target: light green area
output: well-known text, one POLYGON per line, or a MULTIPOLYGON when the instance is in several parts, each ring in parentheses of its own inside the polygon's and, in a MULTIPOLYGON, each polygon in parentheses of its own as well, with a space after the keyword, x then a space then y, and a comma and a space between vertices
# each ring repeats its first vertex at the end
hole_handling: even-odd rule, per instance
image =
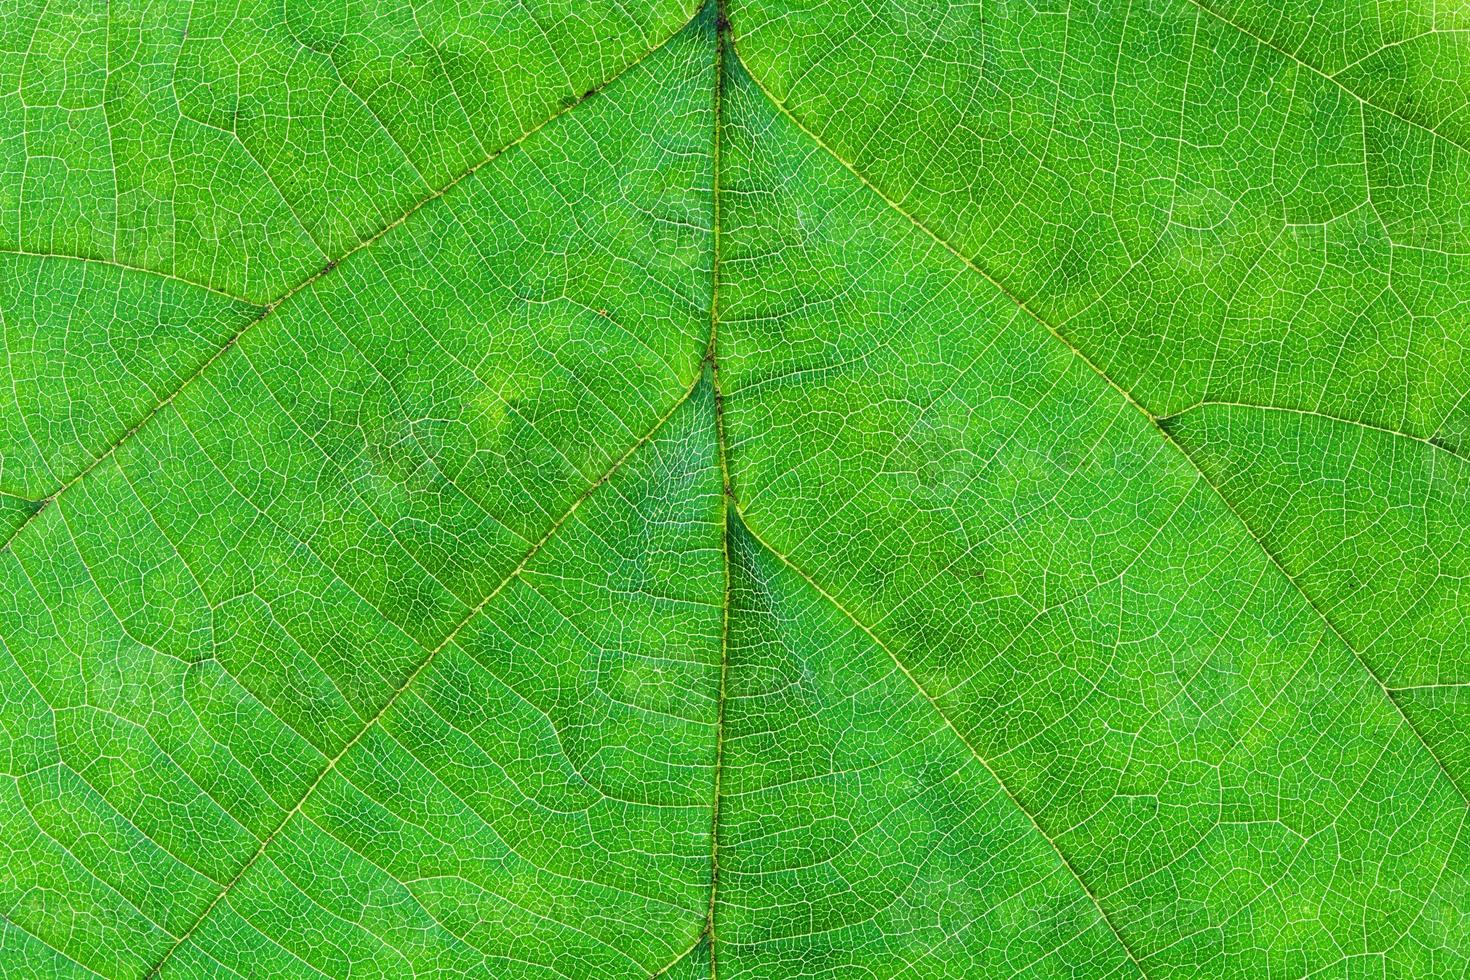
MULTIPOLYGON (((83 472, 115 442, 145 418, 262 313, 262 309, 171 278, 142 274, 104 262, 0 253, 0 348, 5 356, 0 385, 0 491, 17 501, 40 502, 83 472)), ((32 508, 18 509, 16 519, 0 516, 0 533, 8 535, 32 508)))
POLYGON ((687 0, 624 4, 610 0, 491 4, 284 0, 197 3, 190 0, 18 0, 0 13, 0 249, 83 256, 141 266, 266 301, 377 232, 430 192, 520 138, 554 112, 581 99, 672 34, 693 12, 687 0))
POLYGON ((1353 0, 1195 4, 1194 0, 867 3, 863 0, 730 0, 737 46, 754 75, 802 124, 902 210, 949 243, 1065 335, 1148 410, 1165 416, 1210 399, 1316 410, 1414 432, 1470 439, 1470 414, 1458 400, 1470 386, 1470 343, 1464 329, 1470 297, 1470 133, 1466 111, 1470 14, 1455 4, 1353 0))
POLYGON ((1332 623, 1342 639, 1357 651, 1466 790, 1470 789, 1470 679, 1465 670, 1470 629, 1470 459, 1433 443, 1328 417, 1228 405, 1209 405, 1167 421, 1168 429, 1189 446, 1195 460, 1304 592, 1332 623))
POLYGON ((0 21, 0 977, 1194 977, 1452 977, 1470 970, 1470 215, 1464 16, 1417 3, 992 3, 730 0, 727 9, 620 3, 162 3, 9 6, 0 21))

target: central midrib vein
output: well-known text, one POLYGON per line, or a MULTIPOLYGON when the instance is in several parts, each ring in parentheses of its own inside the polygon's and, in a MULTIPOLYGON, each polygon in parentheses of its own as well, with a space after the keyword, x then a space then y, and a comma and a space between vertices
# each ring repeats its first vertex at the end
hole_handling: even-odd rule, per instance
MULTIPOLYGON (((731 569, 729 531, 731 521, 740 520, 754 540, 803 579, 895 661, 896 665, 937 712, 945 725, 996 781, 1003 793, 1045 840, 1082 891, 1131 964, 1146 978, 1141 962, 1108 915, 1100 901, 1050 835, 1029 812, 962 731, 956 727, 935 700, 887 644, 789 558, 774 549, 752 529, 740 507, 729 469, 718 355, 720 310, 719 299, 721 244, 721 137, 725 88, 725 59, 736 57, 724 0, 711 0, 716 10, 715 40, 714 131, 712 142, 713 253, 711 270, 711 327, 705 360, 713 388, 717 450, 722 486, 724 529, 722 538, 725 567, 725 591, 721 635, 711 827, 710 899, 704 929, 693 945, 653 975, 658 978, 695 951, 702 939, 708 943, 711 980, 718 980, 716 916, 719 882, 719 822, 728 659, 731 569)), ((785 114, 790 115, 783 105, 762 88, 767 98, 785 114)))
MULTIPOLYGON (((714 390, 722 507, 726 521, 722 532, 725 557, 725 597, 721 632, 715 763, 711 815, 711 885, 705 925, 699 937, 709 941, 712 978, 715 974, 714 921, 718 875, 718 814, 729 609, 728 523, 731 507, 716 353, 718 328, 719 210, 719 157, 723 70, 727 29, 723 12, 719 13, 715 51, 714 121, 712 162, 713 250, 711 273, 711 323, 708 345, 700 375, 654 425, 573 501, 568 510, 531 546, 517 566, 457 623, 442 640, 425 655, 395 691, 325 765, 295 804, 186 930, 175 939, 145 976, 154 978, 262 856, 342 760, 380 720, 448 645, 510 584, 591 495, 605 483, 687 403, 708 370, 714 390)), ((262 315, 241 330, 168 397, 78 475, 47 498, 48 503, 101 462, 237 342, 246 331, 265 318, 283 302, 331 271, 340 259, 292 288, 266 307, 262 315)), ((495 152, 423 200, 379 232, 349 251, 343 258, 365 248, 408 219, 416 211, 453 188, 491 160, 533 135, 574 106, 565 108, 495 152)), ((661 48, 661 44, 624 68, 619 77, 661 48)), ((0 548, 8 547, 25 523, 0 548)))
POLYGON ((719 824, 728 665, 731 571, 729 532, 734 492, 729 472, 724 425, 723 394, 719 380, 718 342, 721 245, 721 137, 725 80, 724 63, 727 51, 728 25, 723 0, 716 0, 713 133, 712 140, 712 211, 711 322, 707 359, 713 391, 716 444, 721 485, 722 545, 724 564, 724 595, 719 655, 719 681, 717 702, 715 767, 712 792, 710 894, 704 932, 709 948, 711 980, 718 979, 715 921, 719 881, 719 824))

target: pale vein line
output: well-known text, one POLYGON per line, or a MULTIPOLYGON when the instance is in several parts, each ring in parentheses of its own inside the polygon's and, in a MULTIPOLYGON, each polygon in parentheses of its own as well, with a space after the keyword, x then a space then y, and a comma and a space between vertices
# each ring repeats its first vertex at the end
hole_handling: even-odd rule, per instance
POLYGON ((666 975, 694 952, 705 938, 705 933, 701 932, 690 945, 671 960, 652 974, 650 980, 658 980, 666 975))
POLYGON ((234 294, 220 288, 171 273, 147 268, 117 260, 81 255, 37 252, 21 249, 0 249, 0 254, 35 259, 43 259, 109 267, 129 272, 144 274, 158 279, 171 281, 208 292, 230 301, 257 309, 263 308, 266 304, 234 294))
POLYGON ((1280 572, 1329 630, 1353 655, 1379 688, 1382 694, 1466 804, 1470 806, 1470 797, 1450 773, 1423 735, 1391 696, 1385 682, 1356 647, 1349 643, 1323 609, 1316 603, 1228 498, 1181 443, 1159 424, 1160 420, 1065 336, 1048 320, 1034 310, 975 261, 962 253, 952 244, 898 204, 796 117, 789 107, 775 97, 754 74, 747 71, 747 75, 778 111, 834 160, 911 224, 982 277, 1051 334, 1149 421, 1156 432, 1198 472, 1260 550, 1280 572))
POLYGON ((0 921, 21 933, 30 937, 63 958, 89 974, 101 978, 103 975, 94 970, 37 933, 15 921, 6 912, 0 912, 0 921))
POLYGON ((1234 504, 1181 444, 1174 439, 1165 429, 1157 429, 1195 468, 1252 540, 1281 573, 1303 600, 1317 615, 1326 627, 1353 655, 1379 688, 1385 700, 1417 739, 1452 787, 1466 804, 1470 806, 1470 797, 1450 772, 1428 741, 1394 698, 1384 680, 1357 648, 1350 643, 1326 612, 1306 591, 1273 550, 1267 546, 1234 504))
MULTIPOLYGON (((560 109, 515 139, 494 151, 435 191, 422 198, 397 218, 338 257, 330 260, 320 269, 263 306, 260 315, 245 324, 164 399, 147 412, 139 421, 113 441, 99 456, 59 487, 35 502, 37 507, 0 545, 0 554, 9 548, 16 538, 42 514, 50 503, 77 483, 109 457, 241 340, 244 335, 298 293, 312 286, 353 255, 369 247, 406 221, 424 207, 442 197, 487 164, 530 139, 549 125, 581 104, 585 98, 560 109)), ((640 65, 664 46, 659 45, 630 62, 593 91, 599 91, 640 65)))
POLYGON ((1385 43, 1329 74, 1334 77, 1338 76, 1387 51, 1391 51, 1417 41, 1441 35, 1452 35, 1470 33, 1470 28, 1454 28, 1432 27, 1427 30, 1416 34, 1385 43))
MULTIPOLYGON (((801 132, 897 213, 928 237, 987 281, 1020 309, 1043 326, 1071 349, 1073 353, 1114 389, 1130 404, 1151 421, 1156 421, 1156 417, 1082 352, 1065 339, 1054 327, 1023 300, 939 234, 931 229, 871 181, 815 132, 798 119, 789 107, 775 96, 756 75, 747 68, 746 74, 772 105, 801 132)), ((738 55, 738 40, 732 38, 732 46, 738 55)))
POLYGON ((1184 1, 1201 10, 1261 45, 1281 55, 1315 75, 1328 81, 1362 104, 1373 108, 1440 139, 1465 152, 1470 152, 1470 147, 1437 131, 1431 127, 1401 114, 1394 110, 1370 100, 1348 86, 1334 75, 1330 74, 1302 59, 1292 52, 1262 37, 1197 0, 1184 1))
POLYGON ((1321 418, 1334 422, 1357 427, 1420 443, 1439 451, 1446 453, 1464 462, 1470 463, 1470 455, 1440 442, 1432 437, 1421 436, 1392 427, 1308 409, 1225 400, 1203 400, 1158 420, 1162 424, 1166 424, 1188 413, 1210 407, 1238 408, 1291 414, 1321 418))
POLYGON ((1419 684, 1388 688, 1389 691, 1396 693, 1430 690, 1443 690, 1470 689, 1470 681, 1459 681, 1455 682, 1443 682, 1419 684))
POLYGON ((308 800, 343 758, 393 706, 398 699, 470 622, 474 620, 511 582, 518 578, 541 549, 572 517, 586 500, 609 480, 637 451, 651 440, 671 417, 688 401, 699 383, 697 379, 655 423, 650 430, 613 463, 608 470, 576 498, 567 510, 528 551, 517 566, 474 607, 419 663, 377 711, 324 767, 298 800, 235 875, 228 881, 194 922, 164 953, 159 961, 145 976, 155 977, 171 957, 192 935, 230 891, 262 856, 287 824, 301 811, 308 800))
POLYGON ((871 629, 791 559, 767 543, 753 527, 737 502, 734 506, 748 533, 767 551, 803 579, 828 602, 891 658, 900 671, 927 701, 946 726, 993 778, 1015 808, 1026 817, 1036 831, 1044 839, 1096 909, 1102 922, 1107 926, 1127 956, 1142 976, 1147 977, 1139 959, 1113 923, 1097 897, 1054 840, 1040 825, 969 738, 954 724, 935 698, 890 647, 871 629))

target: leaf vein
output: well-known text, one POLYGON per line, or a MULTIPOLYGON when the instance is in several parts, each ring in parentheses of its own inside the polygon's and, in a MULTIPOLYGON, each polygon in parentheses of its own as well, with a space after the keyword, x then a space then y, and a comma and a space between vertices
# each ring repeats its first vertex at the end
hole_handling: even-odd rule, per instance
POLYGON ((188 939, 219 903, 265 853, 271 844, 342 759, 388 711, 412 684, 436 659, 439 653, 455 639, 463 628, 476 618, 501 591, 519 576, 541 549, 570 519, 587 499, 616 473, 618 469, 661 430, 663 426, 688 400, 697 386, 697 380, 655 424, 643 438, 636 442, 597 480, 590 485, 530 549, 511 573, 489 592, 420 662, 377 711, 324 767, 297 802, 194 922, 162 956, 146 976, 156 976, 171 957, 188 939))

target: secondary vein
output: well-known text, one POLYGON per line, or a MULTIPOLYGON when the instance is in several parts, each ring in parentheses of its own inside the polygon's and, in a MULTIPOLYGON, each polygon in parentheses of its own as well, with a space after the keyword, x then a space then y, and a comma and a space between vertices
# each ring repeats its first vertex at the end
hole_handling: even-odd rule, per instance
POLYGON ((284 828, 302 809, 307 801, 343 758, 391 708, 399 698, 471 621, 483 611, 493 599, 518 577, 541 549, 571 518, 586 500, 612 477, 640 448, 652 439, 693 394, 700 382, 697 378, 654 425, 573 501, 570 506, 529 549, 515 568, 457 623, 438 644, 434 646, 379 708, 326 764, 295 804, 264 839, 256 850, 224 885, 206 908, 163 954, 145 976, 154 977, 260 858, 284 828))
POLYGON ((1035 830, 1044 839, 1096 909, 1101 920, 1108 928, 1141 976, 1148 977, 1138 957, 1108 915, 1101 902, 1052 837, 1021 802, 974 744, 950 719, 937 700, 897 654, 873 630, 823 587, 804 569, 761 537, 741 510, 737 501, 734 507, 746 530, 756 542, 800 577, 856 627, 874 644, 890 657, 899 670, 927 701, 949 730, 990 774, 1015 808, 1025 816, 1035 830))
MULTIPOLYGON (((52 502, 89 474, 171 403, 187 388, 240 341, 245 334, 267 319, 286 302, 330 273, 342 262, 369 247, 406 221, 425 206, 442 197, 490 162, 523 143, 581 103, 577 101, 563 106, 542 121, 493 151, 439 188, 420 199, 403 213, 383 227, 261 307, 259 315, 243 324, 223 345, 205 360, 170 393, 109 444, 104 451, 54 490, 35 501, 35 509, 0 544, 0 553, 6 551, 21 534, 36 521, 52 502)), ((599 91, 636 67, 662 48, 661 43, 631 61, 594 90, 599 91)))
POLYGON ((1470 806, 1470 797, 1449 772, 1422 734, 1392 697, 1386 684, 1357 648, 1350 643, 1324 610, 1314 601, 1276 554, 1272 551, 1182 444, 1161 424, 1161 420, 1064 335, 1057 326, 1031 307, 982 266, 891 198, 805 124, 754 75, 749 77, 777 110, 826 153, 901 216, 1002 293, 1023 312, 1046 330, 1149 421, 1154 431, 1200 475, 1232 516, 1334 636, 1347 648, 1380 689, 1383 697, 1465 803, 1470 806))

